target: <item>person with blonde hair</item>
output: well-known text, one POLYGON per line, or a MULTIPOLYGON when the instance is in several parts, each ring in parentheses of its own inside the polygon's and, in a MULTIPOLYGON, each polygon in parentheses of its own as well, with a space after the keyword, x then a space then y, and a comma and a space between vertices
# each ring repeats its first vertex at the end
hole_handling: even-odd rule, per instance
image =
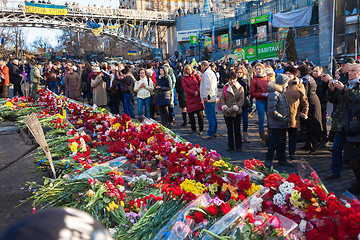
POLYGON ((258 63, 254 65, 255 71, 255 75, 252 80, 250 86, 250 96, 256 99, 256 107, 259 120, 258 124, 259 134, 262 141, 265 145, 265 139, 264 124, 265 114, 267 115, 268 108, 267 101, 269 93, 267 92, 269 79, 267 75, 266 74, 264 65, 260 63, 258 63))
POLYGON ((187 111, 189 116, 192 133, 196 133, 195 113, 197 114, 199 127, 199 134, 202 135, 204 127, 203 116, 204 105, 201 100, 200 93, 200 86, 201 80, 200 76, 196 74, 191 64, 184 66, 182 81, 182 85, 184 90, 186 94, 186 99, 187 111))

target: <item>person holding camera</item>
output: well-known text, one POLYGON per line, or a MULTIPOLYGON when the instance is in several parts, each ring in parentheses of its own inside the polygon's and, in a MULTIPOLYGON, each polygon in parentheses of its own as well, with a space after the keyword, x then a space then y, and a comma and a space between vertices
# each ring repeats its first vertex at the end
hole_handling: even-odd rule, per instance
POLYGON ((94 67, 93 69, 93 73, 97 76, 93 79, 91 79, 91 86, 93 90, 93 103, 99 107, 104 107, 107 105, 106 86, 106 82, 103 81, 103 74, 101 71, 100 67, 94 67))
POLYGON ((360 70, 360 64, 352 64, 349 68, 349 78, 348 82, 344 84, 340 81, 334 80, 328 75, 325 76, 325 81, 329 82, 329 88, 327 92, 327 97, 329 102, 334 104, 334 109, 332 115, 332 128, 331 130, 335 132, 334 141, 332 148, 332 156, 331 171, 331 175, 325 177, 325 180, 332 180, 340 178, 340 173, 342 169, 343 157, 342 155, 344 147, 346 137, 343 130, 343 124, 342 124, 344 117, 349 105, 354 97, 360 93, 360 86, 359 82, 360 70))

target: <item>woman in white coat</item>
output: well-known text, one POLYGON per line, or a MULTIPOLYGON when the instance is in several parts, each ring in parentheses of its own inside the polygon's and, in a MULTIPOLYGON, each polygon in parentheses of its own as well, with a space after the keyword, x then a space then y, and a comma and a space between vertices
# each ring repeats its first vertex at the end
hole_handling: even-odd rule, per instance
POLYGON ((142 67, 139 71, 139 80, 135 82, 134 90, 137 92, 138 115, 139 118, 143 118, 143 106, 145 106, 145 116, 150 119, 150 98, 152 93, 154 89, 154 85, 152 81, 146 74, 146 70, 142 67))

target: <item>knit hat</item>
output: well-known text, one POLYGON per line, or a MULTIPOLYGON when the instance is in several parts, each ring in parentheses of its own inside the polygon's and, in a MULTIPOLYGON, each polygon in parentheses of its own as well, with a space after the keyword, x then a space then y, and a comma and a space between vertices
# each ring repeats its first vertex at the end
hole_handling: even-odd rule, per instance
POLYGON ((276 78, 276 84, 281 85, 283 85, 290 81, 290 79, 287 75, 283 74, 279 74, 276 78))
POLYGON ((284 73, 289 72, 295 76, 297 75, 297 69, 294 67, 290 65, 288 65, 288 66, 284 68, 284 73))

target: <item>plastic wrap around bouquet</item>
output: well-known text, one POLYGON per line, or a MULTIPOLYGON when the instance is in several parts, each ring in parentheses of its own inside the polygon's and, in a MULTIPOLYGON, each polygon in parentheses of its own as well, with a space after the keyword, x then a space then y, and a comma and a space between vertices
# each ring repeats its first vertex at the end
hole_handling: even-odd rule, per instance
MULTIPOLYGON (((208 230, 208 231, 214 233, 212 234, 220 235, 224 230, 228 228, 241 218, 243 220, 250 211, 252 213, 258 211, 256 210, 258 201, 258 199, 262 199, 264 196, 269 190, 270 189, 265 187, 263 188, 262 188, 232 209, 232 210, 219 220, 212 225, 208 230)), ((208 234, 207 234, 201 239, 207 240, 214 239, 213 237, 208 234)))
POLYGON ((187 141, 175 133, 171 130, 165 127, 158 122, 153 119, 151 119, 144 117, 142 121, 142 124, 146 125, 157 124, 161 126, 162 130, 173 138, 175 142, 182 143, 187 142, 189 141, 187 141))
POLYGON ((174 216, 157 234, 153 239, 154 240, 158 240, 162 239, 167 240, 178 240, 183 239, 187 237, 191 230, 190 228, 191 222, 187 221, 185 218, 188 212, 195 208, 199 206, 204 206, 208 205, 211 199, 211 198, 208 194, 204 194, 189 203, 174 216))
POLYGON ((84 179, 96 178, 104 175, 104 173, 108 173, 112 171, 116 168, 120 168, 121 166, 127 162, 127 161, 126 157, 119 157, 112 160, 99 165, 91 168, 75 177, 73 178, 77 180, 84 179))
POLYGON ((298 163, 297 167, 298 169, 298 173, 302 180, 306 182, 306 181, 310 181, 314 186, 318 186, 323 188, 327 195, 329 193, 325 186, 322 182, 320 178, 318 176, 316 172, 313 168, 311 168, 309 164, 302 158, 301 160, 304 161, 299 163, 298 163))

